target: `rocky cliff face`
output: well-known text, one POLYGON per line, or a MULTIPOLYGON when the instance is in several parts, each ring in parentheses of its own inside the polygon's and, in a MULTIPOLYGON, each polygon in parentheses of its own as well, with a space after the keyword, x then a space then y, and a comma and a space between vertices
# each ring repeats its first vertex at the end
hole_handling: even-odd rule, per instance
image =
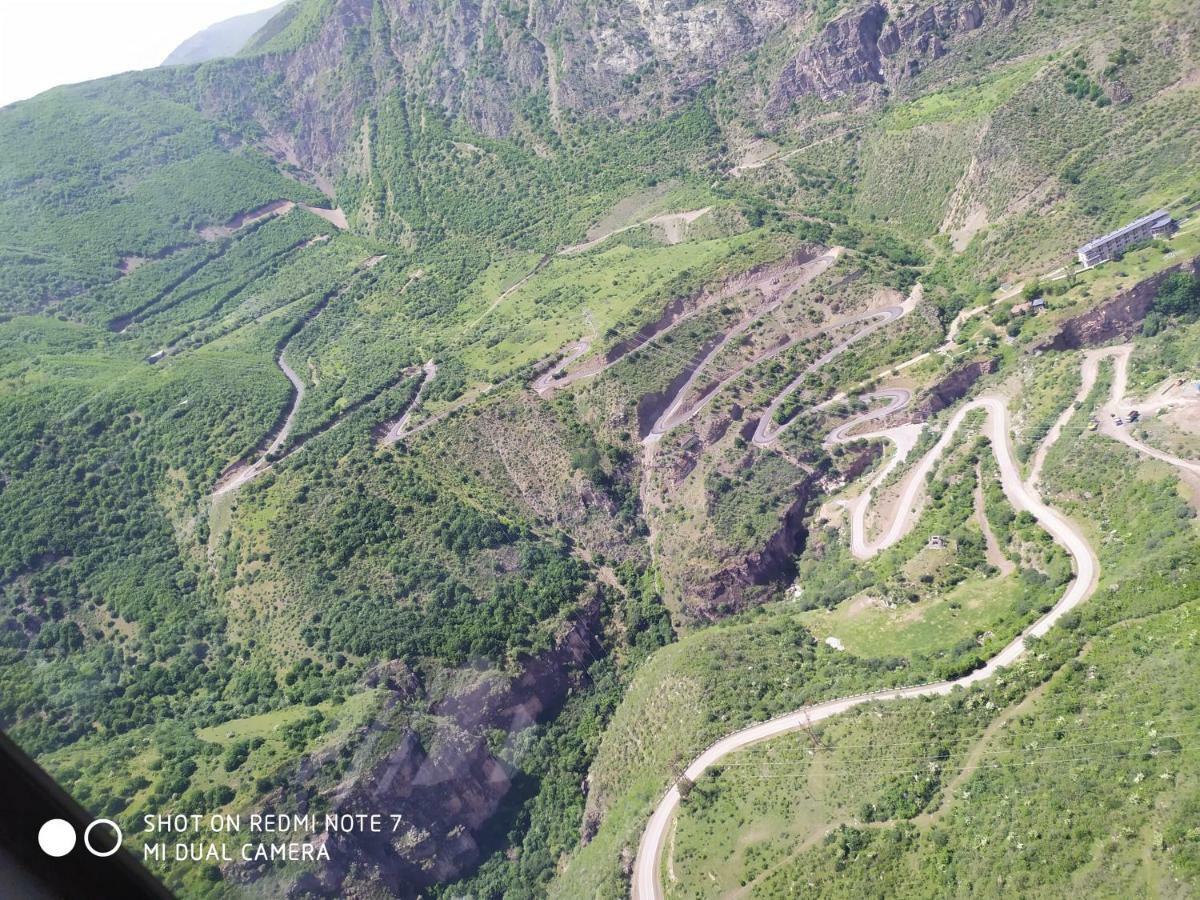
MULTIPOLYGON (((522 661, 520 672, 515 678, 487 672, 469 679, 469 686, 452 693, 427 710, 436 726, 418 731, 404 724, 422 689, 406 672, 376 671, 369 677, 390 691, 389 703, 367 733, 358 735, 356 758, 352 772, 333 792, 324 792, 330 813, 400 813, 404 824, 396 831, 320 835, 332 858, 291 886, 291 896, 347 896, 369 884, 384 890, 388 896, 411 897, 434 883, 455 880, 470 871, 480 860, 479 834, 512 787, 511 770, 493 743, 498 731, 508 736, 507 747, 513 747, 524 730, 558 709, 570 689, 582 682, 587 665, 603 650, 598 643, 600 604, 596 596, 579 613, 550 650, 522 661)), ((315 795, 302 786, 330 760, 316 759, 306 762, 297 797, 289 797, 288 808, 307 809, 315 795)), ((261 873, 251 870, 240 873, 242 880, 255 880, 261 873)))
POLYGON ((1071 350, 1102 345, 1115 338, 1131 339, 1148 313, 1161 283, 1170 274, 1183 270, 1195 273, 1200 272, 1200 257, 1189 262, 1174 266, 1140 282, 1107 302, 1085 313, 1065 321, 1056 334, 1039 346, 1039 350, 1071 350))
POLYGON ((261 55, 229 64, 245 85, 271 83, 268 94, 220 78, 204 86, 204 103, 212 112, 233 113, 257 122, 269 131, 281 155, 291 155, 293 164, 336 176, 345 153, 365 141, 361 112, 399 89, 490 136, 506 136, 521 125, 522 111, 530 100, 543 100, 556 127, 565 116, 586 115, 627 120, 682 103, 713 78, 726 62, 759 46, 766 37, 806 10, 804 0, 751 0, 715 4, 701 0, 534 0, 520 5, 462 0, 337 0, 310 39, 297 49, 261 55))
POLYGON ((896 2, 874 2, 858 6, 830 22, 784 66, 774 86, 769 108, 778 114, 795 99, 811 96, 829 102, 848 95, 862 100, 878 93, 881 88, 895 85, 918 74, 925 65, 944 56, 956 38, 991 24, 998 24, 1013 15, 1026 0, 944 0, 931 6, 896 2))
POLYGON ((982 375, 994 373, 998 369, 999 359, 991 358, 966 363, 953 370, 938 382, 931 386, 914 405, 909 417, 913 422, 923 422, 942 410, 947 408, 965 396, 982 375))
POLYGON ((880 420, 880 427, 894 427, 902 424, 923 422, 962 399, 982 376, 998 371, 999 361, 996 357, 963 363, 952 370, 917 396, 909 407, 900 410, 880 420))
POLYGON ((1001 25, 1028 6, 1031 0, 947 0, 931 5, 876 0, 857 5, 805 38, 815 13, 805 0, 744 0, 716 3, 699 0, 534 0, 520 5, 462 0, 336 0, 313 34, 299 48, 230 62, 236 83, 214 78, 201 87, 209 111, 249 118, 265 128, 277 153, 294 164, 332 178, 359 159, 371 139, 361 115, 390 95, 430 104, 492 137, 527 131, 530 103, 545 109, 554 128, 573 118, 638 119, 684 104, 732 62, 774 40, 785 43, 785 64, 770 63, 763 118, 768 127, 798 98, 866 100, 920 72, 924 65, 945 55, 959 37, 987 26, 1001 25))
POLYGON ((816 490, 817 475, 813 475, 798 484, 793 502, 781 514, 778 527, 761 549, 736 559, 714 574, 695 581, 685 580, 683 593, 688 611, 699 618, 713 620, 740 610, 761 599, 766 586, 781 583, 795 574, 795 557, 803 549, 807 534, 806 524, 809 505, 816 490))

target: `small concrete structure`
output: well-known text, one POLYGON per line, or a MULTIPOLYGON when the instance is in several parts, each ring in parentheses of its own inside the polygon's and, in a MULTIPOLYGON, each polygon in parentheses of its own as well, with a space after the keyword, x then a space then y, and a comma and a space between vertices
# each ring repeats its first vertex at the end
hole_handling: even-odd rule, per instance
POLYGON ((945 549, 947 545, 946 539, 940 535, 935 534, 930 536, 927 545, 928 549, 945 549))
POLYGON ((1111 259, 1130 247, 1147 240, 1160 237, 1169 237, 1179 228, 1172 216, 1165 210, 1160 210, 1140 218, 1117 230, 1089 242, 1077 250, 1079 262, 1085 267, 1089 268, 1111 259))

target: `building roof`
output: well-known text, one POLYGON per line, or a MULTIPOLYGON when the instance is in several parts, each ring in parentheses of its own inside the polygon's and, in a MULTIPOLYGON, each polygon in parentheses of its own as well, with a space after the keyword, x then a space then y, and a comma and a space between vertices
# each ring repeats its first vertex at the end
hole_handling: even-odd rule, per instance
POLYGON ((1094 239, 1081 247, 1078 252, 1083 253, 1089 252, 1116 238, 1149 224, 1162 220, 1164 224, 1172 218, 1169 212, 1165 210, 1158 211, 1142 217, 1118 229, 1103 236, 1094 239))

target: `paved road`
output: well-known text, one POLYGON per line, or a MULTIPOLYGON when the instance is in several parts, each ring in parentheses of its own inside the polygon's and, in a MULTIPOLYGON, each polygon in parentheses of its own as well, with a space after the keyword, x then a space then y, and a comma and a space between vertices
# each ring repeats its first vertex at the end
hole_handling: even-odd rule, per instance
POLYGON ((1087 353, 1081 367, 1081 386, 1074 399, 1063 411, 1053 425, 1037 449, 1031 462, 1028 483, 1036 488, 1040 483, 1041 473, 1049 450, 1059 438, 1063 428, 1076 411, 1075 404, 1083 402, 1090 393, 1095 384, 1098 368, 1098 359, 1087 353))
POLYGON ((718 394, 728 385, 753 367, 782 353, 804 340, 859 319, 839 319, 817 329, 795 336, 784 343, 753 358, 720 381, 689 406, 684 405, 690 393, 710 363, 727 347, 756 323, 775 311, 800 288, 814 280, 830 268, 840 256, 840 249, 834 248, 805 264, 789 287, 726 333, 693 370, 690 376, 677 392, 672 402, 654 424, 646 440, 655 443, 672 430, 697 415, 718 394))
POLYGON ((385 445, 393 445, 407 435, 408 424, 414 411, 418 408, 423 395, 431 382, 436 378, 438 368, 434 360, 430 359, 423 366, 424 377, 415 396, 402 415, 393 423, 389 426, 381 442, 385 445))
POLYGON ((922 285, 918 284, 913 289, 908 298, 900 305, 872 311, 843 321, 839 324, 851 324, 861 321, 868 321, 868 325, 845 340, 813 362, 804 370, 775 397, 761 416, 752 439, 756 446, 769 446, 795 421, 796 416, 781 424, 775 424, 775 414, 782 405, 802 384, 809 374, 823 367, 855 343, 887 324, 900 318, 914 309, 919 303, 923 295, 922 285))
MULTIPOLYGON (((984 667, 960 679, 862 694, 810 706, 731 734, 710 747, 688 766, 683 775, 693 781, 724 757, 759 742, 800 729, 864 703, 948 694, 957 687, 964 687, 991 677, 1000 669, 1010 665, 1023 654, 1027 637, 1044 635, 1061 617, 1092 595, 1098 579, 1099 565, 1094 553, 1078 527, 1045 504, 1033 489, 1021 481, 1010 441, 1010 424, 1005 400, 986 396, 963 406, 951 420, 942 439, 923 459, 920 468, 929 470, 964 419, 972 410, 981 409, 987 414, 985 429, 998 463, 1003 489, 1017 511, 1028 511, 1074 559, 1075 578, 1052 609, 994 657, 984 667)), ((658 900, 663 894, 659 873, 667 832, 680 803, 678 788, 673 786, 655 809, 640 842, 632 880, 632 896, 637 900, 658 900)))
POLYGON ((836 427, 827 437, 824 442, 828 446, 845 443, 871 437, 871 434, 850 435, 851 431, 863 425, 886 417, 904 408, 911 402, 912 392, 903 388, 886 388, 864 395, 863 399, 869 401, 884 399, 888 400, 887 404, 867 412, 836 427))
MULTIPOLYGON (((892 472, 907 459, 917 444, 924 426, 915 422, 876 431, 852 435, 848 433, 863 424, 886 416, 905 408, 911 401, 912 393, 905 389, 885 389, 866 396, 870 399, 888 398, 890 402, 882 408, 869 412, 834 429, 826 439, 826 446, 858 440, 888 440, 895 446, 892 455, 859 496, 845 503, 850 513, 852 555, 861 560, 868 559, 900 538, 896 534, 886 534, 878 541, 872 542, 867 537, 866 517, 875 493, 892 472)), ((897 515, 894 523, 904 524, 905 517, 897 515)), ((896 510, 905 509, 903 505, 897 504, 896 510)))

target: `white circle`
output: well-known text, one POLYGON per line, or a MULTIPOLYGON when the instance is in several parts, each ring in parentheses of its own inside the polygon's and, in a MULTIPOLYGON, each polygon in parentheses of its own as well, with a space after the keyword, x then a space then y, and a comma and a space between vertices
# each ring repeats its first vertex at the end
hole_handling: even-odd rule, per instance
POLYGON ((102 818, 93 821, 86 827, 83 836, 83 841, 86 848, 94 855, 98 857, 107 857, 115 854, 120 847, 123 840, 123 834, 117 823, 110 819, 102 818), (108 824, 116 833, 117 837, 116 842, 110 850, 103 852, 97 850, 92 847, 89 840, 90 834, 93 828, 101 824, 108 824))
POLYGON ((67 855, 75 847, 77 836, 74 828, 68 821, 58 818, 47 820, 38 831, 38 842, 43 852, 52 857, 61 857, 67 855))

